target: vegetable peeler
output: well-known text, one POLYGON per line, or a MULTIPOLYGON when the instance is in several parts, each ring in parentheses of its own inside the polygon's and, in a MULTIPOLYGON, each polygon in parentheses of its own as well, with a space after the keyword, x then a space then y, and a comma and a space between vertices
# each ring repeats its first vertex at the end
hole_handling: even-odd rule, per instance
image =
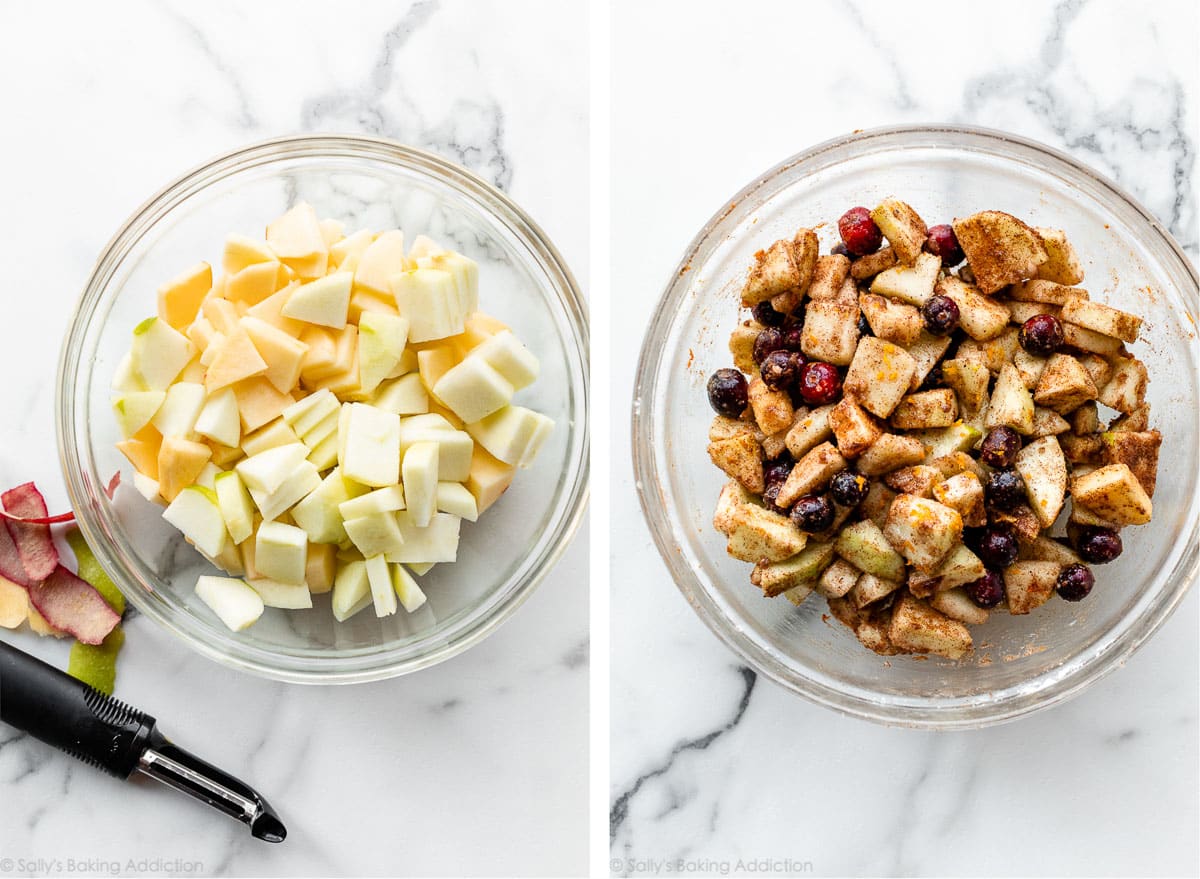
POLYGON ((128 778, 136 771, 185 793, 248 825, 254 838, 279 843, 287 836, 285 827, 272 807, 253 788, 168 741, 158 730, 155 719, 103 693, 0 640, 0 720, 80 760, 119 778, 128 778))

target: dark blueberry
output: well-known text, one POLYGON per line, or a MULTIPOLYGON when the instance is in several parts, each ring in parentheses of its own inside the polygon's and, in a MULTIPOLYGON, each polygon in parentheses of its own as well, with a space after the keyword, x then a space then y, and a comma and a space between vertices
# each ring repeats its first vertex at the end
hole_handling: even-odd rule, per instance
POLYGON ((782 347, 787 350, 799 354, 802 350, 802 342, 803 332, 801 326, 797 325, 785 330, 782 339, 782 347))
POLYGON ((944 266, 949 267, 956 265, 963 260, 964 255, 951 225, 937 225, 928 229, 928 235, 924 248, 927 252, 940 257, 944 266))
POLYGON ((842 381, 837 369, 831 364, 819 361, 814 361, 805 364, 801 371, 799 386, 801 396, 809 405, 823 405, 833 402, 841 392, 842 381))
POLYGON ((1006 522, 998 522, 988 525, 984 530, 976 553, 988 568, 1003 569, 1016 562, 1018 552, 1018 542, 1015 530, 1011 524, 1006 522))
POLYGON ((779 328, 769 327, 759 332, 755 340, 752 353, 755 363, 761 365, 769 354, 783 348, 783 333, 779 328))
POLYGON ((713 373, 708 382, 707 389, 710 404, 717 413, 730 418, 739 418, 748 405, 748 386, 745 376, 737 369, 723 368, 713 373))
POLYGON ((980 527, 964 527, 962 533, 962 540, 965 546, 977 555, 983 540, 984 528, 980 527))
POLYGON ((754 320, 766 327, 779 327, 784 321, 785 315, 775 310, 770 300, 763 300, 755 305, 752 311, 754 320))
POLYGON ((763 504, 766 509, 784 515, 788 515, 788 509, 777 506, 777 498, 783 484, 782 482, 773 482, 766 485, 762 498, 763 504))
POLYGON ((994 470, 987 478, 985 489, 986 503, 990 508, 1005 511, 1012 511, 1025 502, 1027 497, 1024 482, 1021 476, 1013 470, 994 470))
POLYGON ((922 313, 926 329, 935 336, 946 336, 953 332, 959 324, 960 312, 956 303, 948 297, 936 294, 926 301, 922 309, 922 313))
POLYGON ((993 570, 988 570, 983 577, 966 585, 965 590, 967 594, 976 605, 987 610, 996 607, 1004 597, 1005 593, 1002 577, 999 573, 993 570))
POLYGON ((1075 542, 1076 549, 1080 556, 1086 561, 1093 564, 1104 564, 1112 561, 1120 555, 1123 549, 1122 541, 1119 533, 1114 530, 1100 527, 1086 526, 1078 531, 1075 542))
POLYGON ((1018 338, 1020 344, 1027 352, 1039 356, 1050 356, 1059 350, 1065 342, 1061 323, 1058 318, 1048 314, 1039 314, 1028 319, 1022 324, 1018 338))
POLYGON ((990 429, 979 446, 981 461, 988 466, 996 468, 1008 468, 1012 466, 1021 447, 1020 435, 1013 428, 1006 426, 999 426, 990 429))
POLYGON ((776 485, 782 485, 790 474, 794 464, 792 457, 786 451, 781 457, 764 465, 764 481, 767 486, 776 485))
POLYGON ((1059 573, 1056 583, 1056 590, 1059 596, 1068 601, 1079 601, 1088 596, 1094 585, 1094 576, 1088 568, 1081 564, 1076 563, 1067 566, 1059 573))
POLYGON ((858 331, 860 336, 865 336, 872 335, 872 330, 868 321, 865 316, 860 313, 858 320, 858 331))
POLYGON ((840 241, 831 248, 831 255, 839 255, 848 256, 850 255, 844 243, 840 242, 840 241))
POLYGON ((800 530, 810 533, 815 533, 823 531, 831 527, 834 520, 834 508, 828 499, 822 496, 806 496, 798 499, 791 509, 790 515, 792 520, 800 530))
POLYGON ((830 485, 830 492, 834 500, 839 504, 846 507, 852 507, 862 502, 868 491, 869 483, 866 477, 852 471, 844 470, 833 476, 830 485))
POLYGON ((797 362, 796 355, 792 352, 784 350, 776 350, 767 355, 760 365, 760 372, 764 383, 773 390, 783 390, 793 385, 799 376, 800 369, 802 364, 797 362))
POLYGON ((839 234, 849 254, 859 256, 870 254, 878 250, 882 242, 882 232, 871 216, 870 211, 864 207, 854 207, 847 211, 838 221, 839 234))
POLYGON ((919 390, 929 390, 939 388, 944 386, 944 376, 941 362, 933 366, 926 375, 920 386, 919 390))

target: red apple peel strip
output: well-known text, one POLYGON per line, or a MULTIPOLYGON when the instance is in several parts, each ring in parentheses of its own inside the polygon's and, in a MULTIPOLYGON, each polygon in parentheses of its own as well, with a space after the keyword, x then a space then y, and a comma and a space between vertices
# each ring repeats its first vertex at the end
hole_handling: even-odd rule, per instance
POLYGON ((0 575, 11 581, 28 589, 36 582, 30 579, 21 560, 19 552, 13 539, 6 527, 0 527, 0 575))
POLYGON ((51 626, 70 634, 84 644, 99 645, 120 621, 120 617, 93 586, 59 564, 43 582, 29 588, 30 599, 32 604, 51 626))
MULTIPOLYGON (((59 564, 58 552, 51 538, 49 526, 44 523, 19 522, 7 521, 6 526, 16 546, 29 579, 36 581, 46 579, 59 564)), ((6 491, 0 497, 0 505, 7 511, 23 518, 48 518, 48 512, 43 497, 32 481, 6 491)))

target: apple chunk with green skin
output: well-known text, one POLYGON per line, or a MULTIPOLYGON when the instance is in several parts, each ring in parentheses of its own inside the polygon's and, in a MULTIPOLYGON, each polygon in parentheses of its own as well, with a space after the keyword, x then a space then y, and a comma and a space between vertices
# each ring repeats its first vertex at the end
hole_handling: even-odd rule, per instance
POLYGON ((334 468, 322 481, 320 485, 293 508, 291 514, 297 525, 305 530, 310 541, 316 544, 336 544, 348 539, 343 524, 344 519, 339 510, 340 504, 366 490, 344 479, 339 468, 334 468))
POLYGON ((424 527, 428 525, 436 509, 438 477, 439 446, 434 442, 418 442, 409 447, 405 453, 402 462, 402 472, 405 503, 414 524, 418 527, 424 527))
POLYGON ((113 408, 124 439, 129 439, 148 424, 160 408, 167 395, 161 391, 131 391, 114 398, 113 408))
POLYGON ((220 555, 228 538, 225 522, 220 510, 215 492, 192 484, 181 491, 163 512, 163 518, 175 527, 199 549, 209 557, 216 557, 220 555))
POLYGON ((498 370, 485 360, 472 354, 447 371, 437 382, 432 390, 435 397, 440 400, 466 423, 476 422, 507 406, 513 398, 514 386, 498 370))
POLYGON ((307 547, 307 534, 301 528, 274 521, 264 521, 258 528, 255 538, 255 567, 264 577, 288 584, 299 585, 304 583, 307 547))
POLYGON ((155 317, 146 319, 134 328, 131 350, 132 363, 149 390, 165 391, 195 355, 195 348, 185 336, 173 328, 164 320, 155 317))
POLYGON ((380 312, 363 312, 358 324, 359 383, 361 392, 365 394, 372 392, 392 371, 399 363, 406 345, 409 331, 409 322, 407 318, 380 312))
POLYGON ((349 272, 339 272, 299 286, 291 295, 281 310, 282 316, 340 330, 346 326, 354 274, 349 272))
POLYGON ((396 613, 397 607, 397 596, 392 584, 391 572, 388 564, 383 555, 376 555, 366 558, 366 569, 376 616, 382 618, 396 613))
POLYGON ((241 579, 203 575, 197 578, 195 593, 218 617, 231 631, 238 632, 245 630, 260 618, 264 609, 264 604, 259 594, 241 579))
POLYGON ((332 608, 335 619, 342 623, 373 602, 365 561, 355 560, 341 565, 335 576, 332 598, 332 608))
POLYGON ((400 479, 400 416, 365 404, 353 403, 343 409, 343 423, 339 423, 339 462, 345 477, 370 487, 383 487, 398 483, 400 479))

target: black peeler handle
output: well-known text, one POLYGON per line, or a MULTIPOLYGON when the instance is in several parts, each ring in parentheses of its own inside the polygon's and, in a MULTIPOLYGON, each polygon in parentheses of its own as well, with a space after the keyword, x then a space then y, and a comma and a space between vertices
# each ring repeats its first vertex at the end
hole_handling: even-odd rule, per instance
POLYGON ((137 768, 141 755, 155 736, 155 719, 19 650, 0 640, 0 720, 87 763, 118 777, 126 778, 137 768))

